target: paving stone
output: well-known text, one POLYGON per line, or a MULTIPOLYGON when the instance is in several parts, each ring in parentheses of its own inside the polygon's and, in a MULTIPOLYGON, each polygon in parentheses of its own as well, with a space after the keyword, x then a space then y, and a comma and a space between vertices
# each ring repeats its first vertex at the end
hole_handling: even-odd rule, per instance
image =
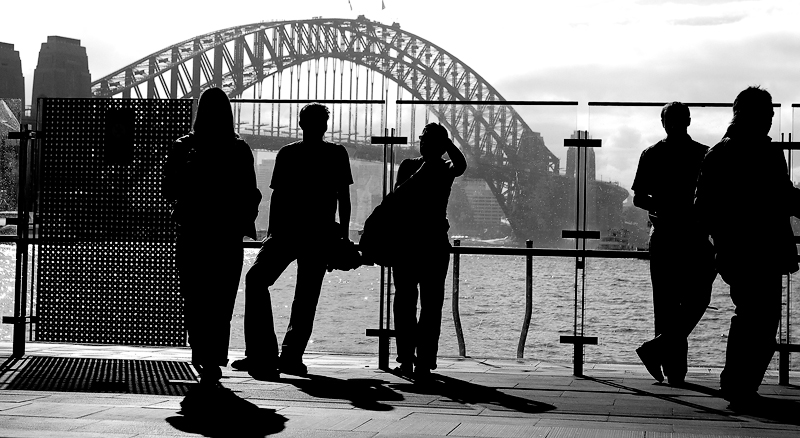
POLYGON ((70 418, 75 419, 84 417, 110 408, 109 407, 95 404, 80 404, 35 402, 12 408, 0 411, 0 417, 5 416, 49 417, 52 418, 70 418))
POLYGON ((546 438, 551 429, 546 427, 538 427, 531 425, 522 425, 495 423, 484 423, 462 422, 457 428, 448 434, 448 436, 473 437, 522 438, 526 437, 537 438, 546 438))

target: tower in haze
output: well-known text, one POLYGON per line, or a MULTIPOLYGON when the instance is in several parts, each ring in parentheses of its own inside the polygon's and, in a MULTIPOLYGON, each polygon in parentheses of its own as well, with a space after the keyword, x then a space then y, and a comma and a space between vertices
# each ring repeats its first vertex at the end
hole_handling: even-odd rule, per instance
POLYGON ((24 109, 25 105, 25 98, 24 77, 22 73, 21 62, 19 52, 14 50, 14 45, 6 43, 0 42, 0 98, 20 99, 24 109))
POLYGON ((34 73, 32 105, 32 116, 36 118, 36 99, 42 97, 55 97, 86 98, 91 97, 91 82, 88 64, 88 59, 85 48, 80 45, 80 40, 56 36, 48 36, 47 42, 42 44, 39 54, 38 63, 34 73))

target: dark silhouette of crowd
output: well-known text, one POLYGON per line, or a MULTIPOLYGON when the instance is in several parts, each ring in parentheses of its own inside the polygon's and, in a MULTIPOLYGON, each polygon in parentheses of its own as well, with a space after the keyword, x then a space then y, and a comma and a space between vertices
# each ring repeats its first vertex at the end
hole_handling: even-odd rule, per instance
MULTIPOLYGON (((783 153, 768 137, 774 113, 770 93, 759 87, 748 87, 735 98, 732 119, 721 141, 710 148, 695 141, 687 133, 692 121, 688 105, 671 101, 662 108, 661 121, 667 137, 642 152, 633 186, 635 206, 647 210, 651 225, 650 256, 655 336, 635 350, 656 381, 685 386, 689 359, 688 339, 708 307, 717 272, 730 287, 735 313, 731 321, 724 369, 720 377, 721 393, 734 406, 748 406, 759 401, 757 392, 776 347, 775 339, 780 318, 782 276, 799 270, 789 217, 800 216, 800 192, 790 181, 783 153), (759 239, 741 237, 746 229, 759 229, 759 239)), ((395 187, 367 220, 359 248, 350 242, 350 186, 353 182, 348 153, 344 146, 324 140, 330 112, 323 104, 310 103, 298 113, 303 139, 280 148, 272 175, 269 228, 254 263, 245 276, 245 356, 231 365, 259 380, 278 380, 281 374, 307 376, 308 370, 302 358, 312 333, 316 309, 326 271, 376 263, 392 267, 395 287, 394 313, 398 374, 418 382, 427 382, 436 368, 445 281, 451 253, 446 212, 451 186, 467 169, 467 160, 440 123, 427 123, 420 137, 419 156, 400 163, 395 187), (275 333, 270 288, 290 263, 297 261, 297 279, 287 330, 280 347, 275 333)), ((178 228, 177 261, 193 364, 200 374, 199 393, 210 395, 222 393, 220 366, 227 366, 230 325, 243 259, 243 237, 256 238, 255 221, 260 200, 250 147, 235 134, 230 103, 223 90, 212 88, 201 95, 192 132, 175 141, 164 170, 164 195, 173 205, 172 216, 178 228), (215 236, 215 257, 207 256, 202 210, 207 198, 224 199, 224 225, 215 236)))

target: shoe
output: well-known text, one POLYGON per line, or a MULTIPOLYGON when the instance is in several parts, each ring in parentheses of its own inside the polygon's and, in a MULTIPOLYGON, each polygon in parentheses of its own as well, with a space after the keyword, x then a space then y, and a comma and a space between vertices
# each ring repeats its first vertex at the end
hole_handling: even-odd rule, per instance
POLYGON ((757 391, 750 391, 738 389, 726 389, 722 388, 720 392, 723 398, 729 402, 729 409, 739 412, 749 412, 758 409, 761 402, 762 398, 757 391))
POLYGON ((394 374, 404 377, 413 378, 414 372, 413 365, 409 363, 405 363, 393 369, 394 374))
POLYGON ((244 357, 244 358, 236 360, 232 362, 231 363, 231 367, 236 370, 239 371, 248 371, 249 369, 249 364, 252 360, 247 357, 244 357))
POLYGON ((660 355, 656 344, 652 340, 646 342, 636 349, 637 354, 651 376, 661 384, 664 380, 664 376, 661 369, 661 364, 660 355))
POLYGON ((298 376, 304 376, 308 375, 308 370, 306 366, 300 361, 287 361, 281 360, 279 368, 280 373, 298 376))
POLYGON ((280 378, 280 374, 278 370, 274 368, 270 367, 262 366, 254 367, 248 370, 248 373, 253 379, 261 381, 278 381, 280 378))
POLYGON ((204 415, 208 413, 214 413, 217 409, 217 405, 220 400, 233 394, 229 389, 225 388, 218 381, 211 381, 207 380, 191 387, 184 398, 180 403, 182 413, 186 415, 204 415))
POLYGON ((671 377, 667 376, 667 380, 669 385, 675 387, 681 387, 685 385, 686 383, 684 378, 671 377))
POLYGON ((422 367, 417 366, 414 371, 414 378, 417 383, 424 383, 433 380, 433 377, 430 369, 422 367))

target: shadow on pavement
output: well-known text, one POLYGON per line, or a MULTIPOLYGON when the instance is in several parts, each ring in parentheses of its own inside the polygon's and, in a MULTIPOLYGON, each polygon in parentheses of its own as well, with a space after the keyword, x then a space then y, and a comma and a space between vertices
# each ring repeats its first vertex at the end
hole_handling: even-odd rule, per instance
POLYGON ((280 432, 285 428, 286 417, 278 414, 272 409, 261 408, 226 389, 220 388, 210 391, 199 390, 195 386, 190 391, 181 403, 182 408, 179 416, 170 417, 165 420, 177 430, 187 433, 199 434, 206 437, 231 437, 260 438, 280 432))
POLYGON ((404 399, 402 395, 385 386, 388 382, 377 379, 340 379, 318 375, 308 374, 306 379, 289 379, 281 381, 291 384, 303 392, 313 397, 327 399, 348 400, 353 407, 361 409, 376 411, 388 411, 395 408, 383 402, 400 401, 404 399))
POLYGON ((525 413, 542 413, 556 409, 556 406, 546 403, 507 394, 496 389, 437 374, 432 374, 430 380, 423 382, 417 382, 405 384, 398 384, 393 386, 404 391, 417 394, 440 395, 458 403, 470 405, 477 405, 497 410, 510 410, 525 413))

